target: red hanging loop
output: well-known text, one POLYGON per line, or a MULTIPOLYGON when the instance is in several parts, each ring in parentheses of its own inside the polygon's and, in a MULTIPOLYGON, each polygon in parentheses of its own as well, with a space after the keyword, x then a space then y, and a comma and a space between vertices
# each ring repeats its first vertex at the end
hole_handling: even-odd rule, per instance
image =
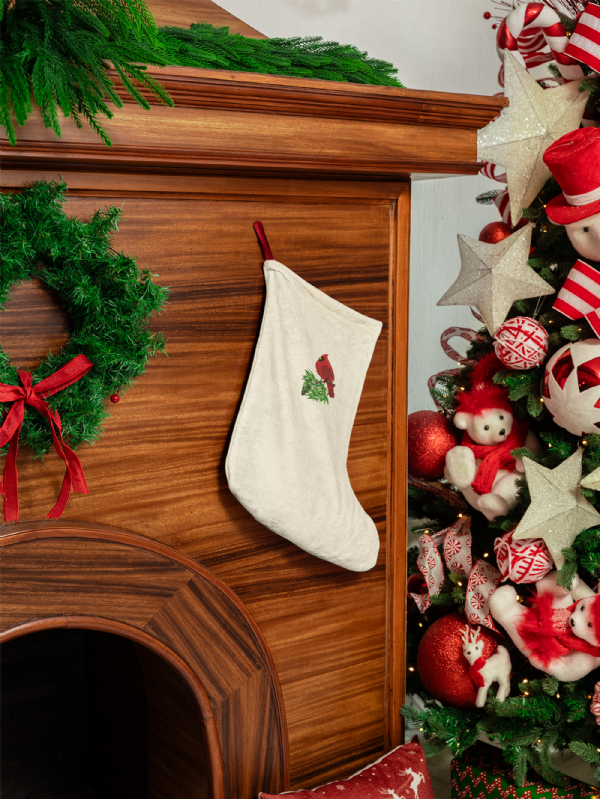
POLYGON ((261 221, 255 221, 253 225, 255 231, 260 243, 263 252, 264 260, 273 260, 273 255, 266 236, 263 225, 261 221))

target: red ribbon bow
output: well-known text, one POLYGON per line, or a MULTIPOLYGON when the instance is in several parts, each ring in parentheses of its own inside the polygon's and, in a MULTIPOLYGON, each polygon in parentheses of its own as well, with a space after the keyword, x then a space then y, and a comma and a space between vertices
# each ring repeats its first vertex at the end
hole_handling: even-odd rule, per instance
POLYGON ((17 467, 18 441, 24 416, 25 405, 30 405, 47 418, 50 425, 54 447, 64 462, 66 470, 59 498, 56 504, 46 518, 60 518, 65 508, 72 488, 76 493, 89 493, 80 461, 75 452, 62 440, 60 416, 48 406, 46 398, 75 383, 89 371, 93 365, 84 355, 78 355, 53 374, 32 387, 32 375, 28 372, 22 371, 18 372, 23 387, 0 383, 0 402, 14 402, 0 430, 0 448, 10 442, 4 470, 4 486, 0 480, 0 491, 4 496, 4 518, 6 523, 18 520, 18 480, 17 467))

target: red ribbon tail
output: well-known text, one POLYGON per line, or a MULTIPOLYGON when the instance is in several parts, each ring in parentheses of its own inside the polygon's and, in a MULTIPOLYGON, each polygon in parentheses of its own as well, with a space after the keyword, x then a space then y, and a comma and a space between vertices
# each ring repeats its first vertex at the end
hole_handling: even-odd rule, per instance
POLYGON ((4 484, 2 487, 2 492, 4 496, 4 522, 14 522, 18 520, 19 511, 18 490, 17 456, 18 454, 18 439, 21 425, 18 429, 10 442, 4 469, 4 484))

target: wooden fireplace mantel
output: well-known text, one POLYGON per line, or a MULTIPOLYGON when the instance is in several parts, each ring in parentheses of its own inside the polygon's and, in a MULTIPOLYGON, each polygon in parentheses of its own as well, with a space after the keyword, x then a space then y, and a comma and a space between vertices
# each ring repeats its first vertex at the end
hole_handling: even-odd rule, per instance
POLYGON ((476 155, 476 130, 494 118, 507 103, 506 99, 474 96, 221 71, 172 67, 152 72, 172 94, 176 108, 164 107, 147 93, 147 98, 153 103, 151 112, 144 111, 121 90, 125 105, 106 126, 115 146, 107 148, 86 125, 80 131, 68 120, 64 122, 60 145, 37 114, 18 132, 19 142, 15 148, 0 140, 4 168, 44 169, 118 167, 120 171, 189 172, 211 169, 259 173, 399 179, 414 173, 475 174, 480 167, 476 155))
MULTIPOLYGON (((155 103, 149 113, 128 101, 106 126, 115 145, 107 149, 90 130, 65 122, 60 141, 35 116, 19 133, 16 148, 0 141, 2 191, 17 191, 34 180, 62 178, 69 185, 67 212, 86 218, 104 205, 124 206, 113 247, 131 254, 172 292, 168 307, 151 325, 165 334, 169 358, 156 357, 111 413, 102 440, 79 449, 91 495, 72 495, 64 518, 95 525, 109 525, 165 545, 209 569, 242 599, 267 642, 281 683, 289 734, 291 787, 310 787, 348 774, 402 741, 400 709, 405 694, 406 406, 411 175, 474 174, 478 169, 475 133, 507 104, 501 99, 205 70, 168 68, 159 75, 177 103, 173 109, 155 103), (251 366, 265 295, 261 253, 251 223, 263 220, 275 257, 333 298, 383 323, 357 411, 348 457, 348 475, 357 498, 379 528, 381 551, 376 567, 365 574, 350 573, 311 556, 258 524, 229 492, 223 467, 230 437, 251 366)), ((57 314, 52 302, 32 304, 23 287, 0 319, 0 338, 15 364, 31 365, 36 336, 57 314)), ((57 496, 63 476, 56 456, 34 461, 23 447, 19 454, 21 520, 42 520, 57 496)), ((244 793, 226 799, 251 799, 244 793)))

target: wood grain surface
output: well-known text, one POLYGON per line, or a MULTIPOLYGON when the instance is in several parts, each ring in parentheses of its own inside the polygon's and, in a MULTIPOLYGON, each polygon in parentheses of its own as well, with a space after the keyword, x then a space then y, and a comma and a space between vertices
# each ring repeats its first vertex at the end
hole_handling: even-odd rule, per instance
POLYGON ((479 168, 476 152, 476 131, 496 116, 506 102, 502 99, 302 79, 173 67, 158 71, 157 75, 173 93, 174 109, 153 103, 151 112, 129 102, 104 124, 114 144, 108 150, 87 125, 79 129, 69 120, 64 120, 60 147, 52 130, 46 129, 36 108, 19 134, 19 142, 13 147, 0 138, 0 152, 4 165, 38 169, 78 167, 84 169, 93 166, 107 169, 118 164, 120 171, 175 172, 182 174, 199 169, 238 172, 341 176, 368 176, 379 179, 404 178, 413 173, 476 173, 479 168))
POLYGON ((157 0, 146 0, 146 4, 154 16, 159 26, 175 26, 186 27, 195 22, 204 21, 216 26, 228 26, 231 33, 238 33, 249 38, 268 38, 211 0, 157 0))

